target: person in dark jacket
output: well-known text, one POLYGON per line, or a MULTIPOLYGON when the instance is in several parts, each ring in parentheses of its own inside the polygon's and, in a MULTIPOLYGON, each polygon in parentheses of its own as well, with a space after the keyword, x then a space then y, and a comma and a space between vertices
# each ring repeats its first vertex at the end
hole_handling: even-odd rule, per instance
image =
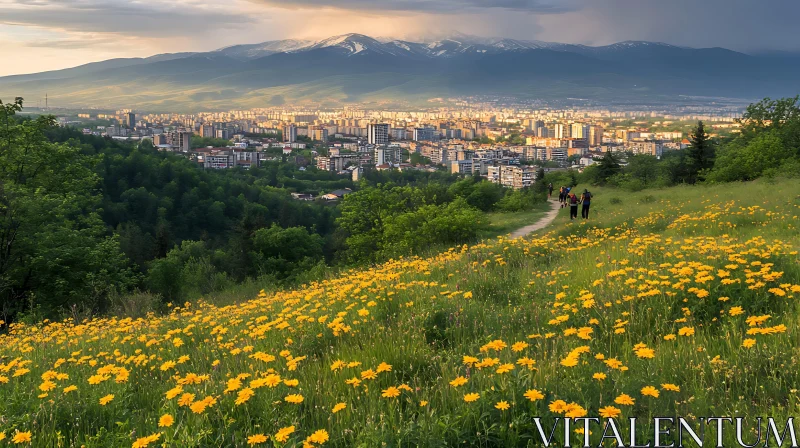
POLYGON ((553 189, 553 184, 551 183, 550 182, 548 186, 549 194, 549 198, 552 198, 553 189))
POLYGON ((591 200, 593 196, 586 188, 581 197, 580 201, 582 204, 581 217, 584 219, 588 219, 591 200))
POLYGON ((579 200, 575 193, 569 193, 567 201, 570 207, 570 219, 573 220, 577 217, 579 200))

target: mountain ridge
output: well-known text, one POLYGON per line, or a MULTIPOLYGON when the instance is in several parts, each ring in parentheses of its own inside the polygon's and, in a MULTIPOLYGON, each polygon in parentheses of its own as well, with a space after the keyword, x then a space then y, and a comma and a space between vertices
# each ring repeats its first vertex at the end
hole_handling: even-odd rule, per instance
POLYGON ((766 96, 793 95, 800 91, 800 80, 791 74, 800 71, 800 55, 750 55, 722 48, 686 48, 658 42, 628 41, 598 47, 550 42, 456 36, 427 42, 377 39, 362 34, 350 33, 316 41, 291 39, 225 47, 207 52, 161 54, 145 58, 119 58, 56 71, 0 77, 0 99, 13 97, 42 98, 47 94, 54 104, 73 106, 135 107, 172 111, 250 107, 286 102, 318 104, 321 100, 342 103, 393 99, 422 103, 431 98, 481 94, 553 99, 577 96, 602 101, 665 101, 680 95, 715 96, 750 99, 766 96))

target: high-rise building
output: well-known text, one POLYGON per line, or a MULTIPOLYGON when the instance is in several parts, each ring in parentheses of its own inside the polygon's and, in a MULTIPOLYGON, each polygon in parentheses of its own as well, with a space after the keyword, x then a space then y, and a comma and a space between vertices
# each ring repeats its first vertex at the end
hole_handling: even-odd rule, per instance
POLYGON ((569 137, 576 139, 587 139, 588 141, 590 129, 589 125, 582 123, 572 123, 570 127, 571 128, 569 137))
POLYGON ((396 165, 402 163, 401 156, 401 149, 395 146, 387 147, 383 146, 379 146, 375 148, 373 156, 376 166, 380 166, 386 164, 392 164, 396 165))
POLYGON ((327 142, 329 134, 328 133, 328 129, 324 127, 314 126, 309 128, 309 136, 312 140, 316 141, 327 142))
POLYGON ((205 123, 200 126, 199 133, 201 137, 206 138, 211 138, 215 136, 215 132, 213 124, 205 123))
POLYGON ((536 136, 542 138, 546 138, 551 137, 551 136, 547 127, 543 126, 536 129, 536 136))
POLYGON ((602 140, 603 138, 604 130, 602 126, 596 125, 592 125, 589 130, 589 146, 601 146, 603 142, 602 140))
POLYGON ((293 143, 297 141, 297 128, 294 124, 290 124, 283 128, 283 141, 289 143, 293 143))
POLYGON ((189 152, 191 149, 191 139, 192 133, 184 130, 169 132, 166 137, 166 143, 172 146, 174 150, 184 152, 189 152))
POLYGON ((231 137, 231 130, 228 128, 223 128, 221 129, 217 129, 215 132, 215 137, 220 139, 229 140, 231 137))
POLYGON ((135 127, 136 121, 135 114, 134 112, 130 112, 126 114, 126 123, 129 129, 134 129, 135 127))
POLYGON ((389 141, 389 124, 381 123, 373 123, 368 125, 368 143, 374 145, 388 145, 389 141))
POLYGON ((426 128, 415 128, 413 138, 414 141, 431 141, 435 140, 436 133, 436 129, 426 128))
POLYGON ((568 138, 570 137, 570 128, 564 124, 560 123, 556 123, 554 127, 554 134, 552 137, 557 139, 568 138))

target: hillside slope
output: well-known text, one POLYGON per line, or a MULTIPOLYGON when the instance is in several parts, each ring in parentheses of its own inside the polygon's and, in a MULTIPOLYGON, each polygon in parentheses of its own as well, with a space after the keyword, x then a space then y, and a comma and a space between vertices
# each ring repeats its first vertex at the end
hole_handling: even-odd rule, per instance
MULTIPOLYGON (((617 417, 623 429, 629 417, 677 416, 791 416, 799 412, 800 352, 797 299, 800 295, 798 254, 800 201, 794 181, 701 187, 683 187, 634 193, 595 188, 591 221, 570 222, 564 209, 553 225, 528 239, 495 239, 470 247, 457 247, 431 258, 400 259, 294 290, 261 296, 238 305, 174 304, 171 314, 140 319, 120 318, 16 326, 0 338, 1 431, 9 438, 30 432, 34 446, 143 446, 165 443, 174 446, 283 446, 392 446, 526 446, 539 440, 532 416, 617 417)), ((595 426, 590 438, 597 444, 603 428, 595 426)), ((726 445, 736 436, 730 430, 725 435, 726 445)), ((715 440, 709 427, 705 440, 715 440)))

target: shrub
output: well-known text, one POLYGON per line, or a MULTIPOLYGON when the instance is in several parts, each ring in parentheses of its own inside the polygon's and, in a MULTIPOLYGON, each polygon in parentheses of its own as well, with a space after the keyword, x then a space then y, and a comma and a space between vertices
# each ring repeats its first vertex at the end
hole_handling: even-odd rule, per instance
POLYGON ((154 313, 159 311, 161 307, 161 295, 138 291, 135 292, 123 295, 117 294, 112 296, 110 300, 111 301, 110 310, 111 314, 117 316, 135 318, 141 318, 146 317, 150 312, 154 313))

